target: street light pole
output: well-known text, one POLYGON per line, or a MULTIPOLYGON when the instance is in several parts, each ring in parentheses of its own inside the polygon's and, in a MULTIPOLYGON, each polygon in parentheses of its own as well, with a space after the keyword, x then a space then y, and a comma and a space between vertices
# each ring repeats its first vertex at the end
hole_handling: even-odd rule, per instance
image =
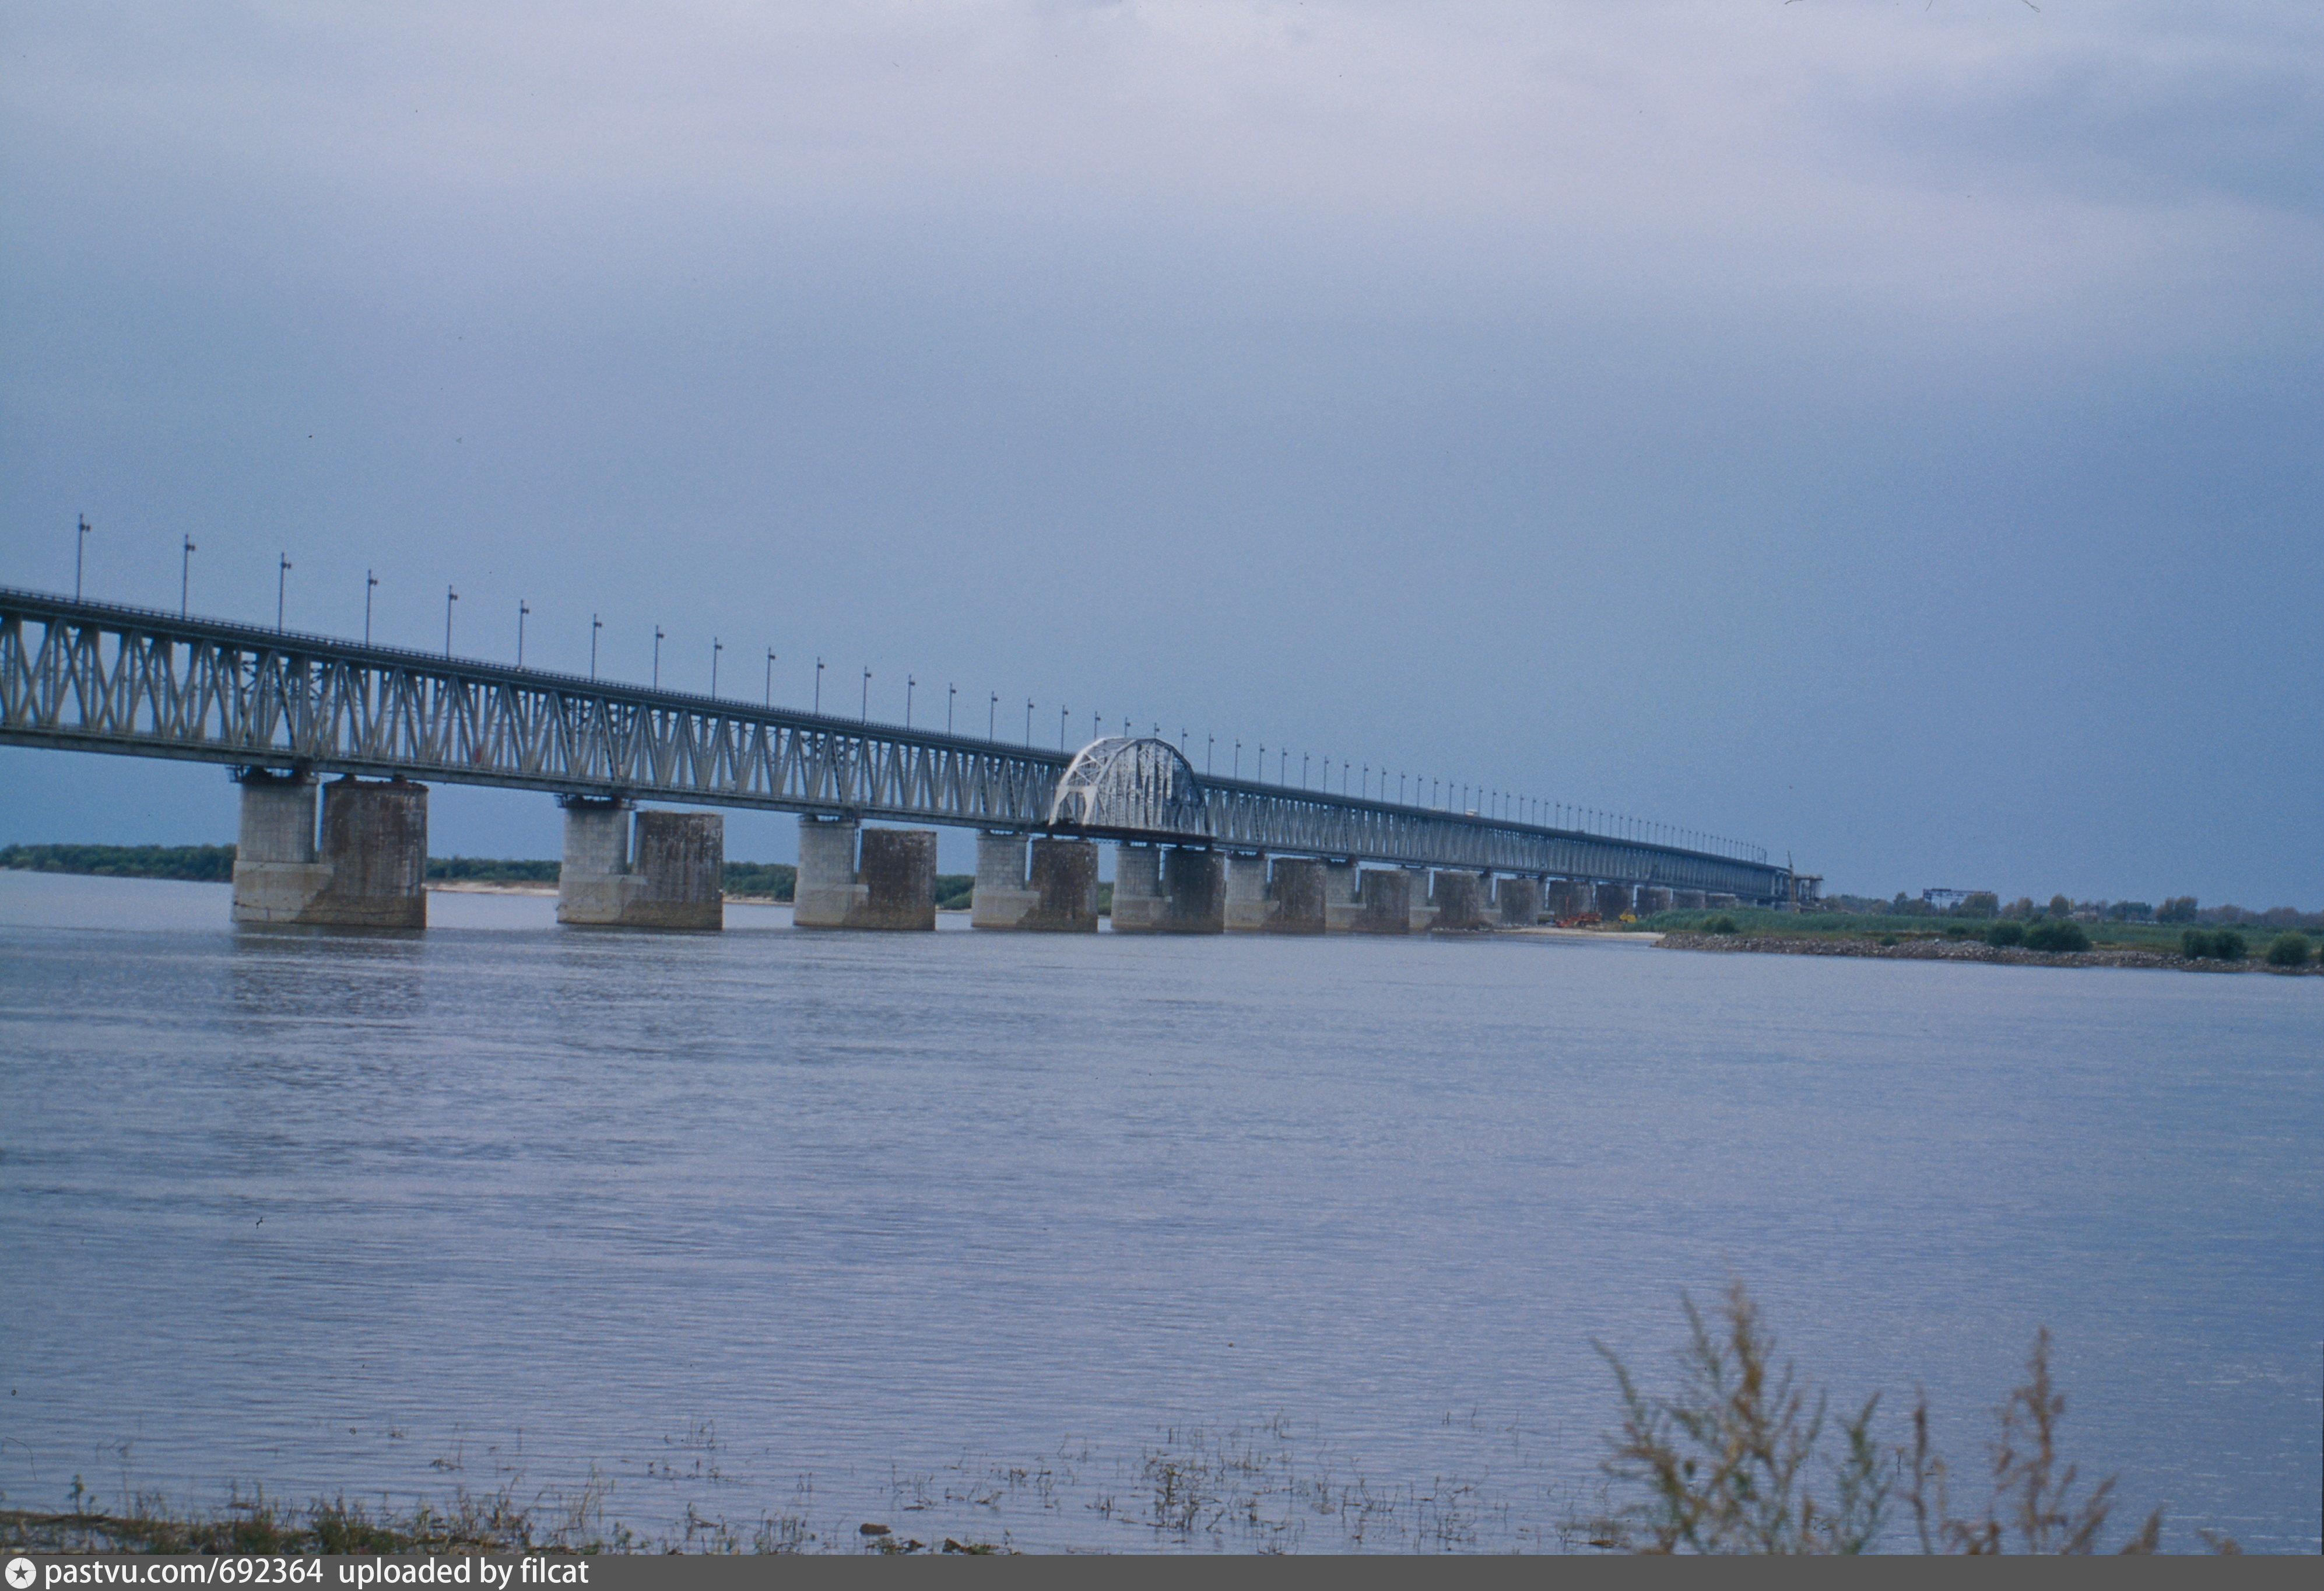
POLYGON ((816 661, 815 669, 814 710, 819 717, 820 708, 820 686, 821 677, 825 666, 824 661, 818 656, 816 661))
POLYGON ((447 617, 445 655, 447 659, 451 656, 453 605, 459 598, 455 587, 447 583, 447 617))
POLYGON ((1068 709, 1061 704, 1060 712, 1060 737, 1059 747, 1061 754, 1065 751, 1067 730, 1068 709))
POLYGON ((525 620, 530 612, 529 606, 525 600, 521 597, 517 634, 516 666, 521 669, 523 665, 525 620))
POLYGON ((364 638, 366 647, 371 643, 374 592, 380 582, 371 569, 366 569, 366 579, 364 638))
POLYGON ((908 673, 907 690, 907 708, 905 719, 905 726, 908 730, 911 726, 912 715, 913 692, 916 686, 916 679, 908 673))
POLYGON ((777 658, 775 651, 770 647, 766 650, 766 672, 764 705, 770 709, 771 704, 771 677, 772 666, 777 658))
POLYGON ((1029 749, 1030 742, 1030 723, 1035 706, 1034 700, 1028 697, 1026 706, 1027 717, 1024 745, 1029 749))
POLYGON ((872 676, 872 671, 866 666, 862 672, 862 697, 860 707, 860 720, 868 724, 868 687, 872 676))
POLYGON ((658 689, 659 680, 659 654, 660 644, 666 637, 663 629, 657 624, 654 627, 651 680, 651 688, 658 689))
POLYGON ((593 681, 596 676, 597 661, 598 634, 604 627, 603 622, 597 614, 593 613, 590 649, 590 677, 593 681))
POLYGON ((714 635, 713 656, 710 686, 710 695, 715 699, 717 695, 717 682, 719 661, 719 655, 723 650, 723 643, 717 636, 714 635))
POLYGON ((278 634, 282 634, 284 627, 284 607, 287 585, 287 572, 293 567, 285 551, 279 554, 278 580, 278 634))
POLYGON ((189 565, 191 553, 198 549, 189 534, 182 537, 181 565, 181 619, 188 615, 188 595, 189 587, 189 565))
POLYGON ((76 562, 76 573, 74 597, 76 603, 81 599, 82 592, 83 555, 87 535, 93 530, 84 516, 77 516, 76 562))
POLYGON ((997 692, 992 692, 991 696, 988 713, 988 742, 997 741, 997 692))
POLYGON ((947 725, 946 733, 949 737, 954 732, 954 715, 956 694, 956 686, 948 681, 947 691, 947 725))

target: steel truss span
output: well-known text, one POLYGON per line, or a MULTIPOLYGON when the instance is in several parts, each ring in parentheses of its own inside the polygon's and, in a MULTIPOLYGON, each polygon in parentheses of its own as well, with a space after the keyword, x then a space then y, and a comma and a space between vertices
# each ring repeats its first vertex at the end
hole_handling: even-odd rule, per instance
POLYGON ((1772 902, 1788 897, 1788 871, 1754 856, 1729 856, 1249 782, 1197 779, 1164 741, 1096 743, 1079 756, 1082 769, 1140 770, 1135 790, 1165 771, 1175 782, 1160 800, 1134 800, 1117 814, 1063 786, 1074 755, 330 639, 0 588, 0 744, 523 789, 1003 830, 1056 833, 1655 885, 1772 902))

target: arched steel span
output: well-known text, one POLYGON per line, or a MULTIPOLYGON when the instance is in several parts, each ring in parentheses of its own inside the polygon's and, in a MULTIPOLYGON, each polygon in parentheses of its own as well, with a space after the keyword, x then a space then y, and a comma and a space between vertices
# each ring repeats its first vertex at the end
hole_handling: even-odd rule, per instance
POLYGON ((1206 840, 1211 837, 1202 785, 1189 764, 1175 745, 1160 739, 1109 737, 1093 741, 1076 753, 1060 776, 1047 819, 1050 827, 1142 838, 1180 837, 1206 840))
POLYGON ((1666 885, 1771 901, 1788 897, 1789 871, 1757 857, 1713 854, 1241 781, 1198 780, 1203 829, 1069 826, 1053 819, 1072 758, 1057 753, 314 636, 0 588, 0 744, 454 782, 1008 830, 1087 833, 1262 851, 1666 885))

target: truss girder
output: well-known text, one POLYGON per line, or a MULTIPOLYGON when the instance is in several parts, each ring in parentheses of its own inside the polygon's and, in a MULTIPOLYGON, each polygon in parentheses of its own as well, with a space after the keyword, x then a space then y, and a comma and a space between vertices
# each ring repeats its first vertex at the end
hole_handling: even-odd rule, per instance
POLYGON ((1060 787, 1074 759, 1061 754, 478 662, 0 589, 0 743, 447 782, 1011 830, 1063 830, 1268 852, 1657 885, 1766 901, 1784 895, 1787 873, 1766 862, 1238 781, 1203 781, 1192 795, 1169 782, 1194 776, 1144 744, 1081 759, 1094 795, 1109 778, 1131 801, 1078 801, 1060 787))

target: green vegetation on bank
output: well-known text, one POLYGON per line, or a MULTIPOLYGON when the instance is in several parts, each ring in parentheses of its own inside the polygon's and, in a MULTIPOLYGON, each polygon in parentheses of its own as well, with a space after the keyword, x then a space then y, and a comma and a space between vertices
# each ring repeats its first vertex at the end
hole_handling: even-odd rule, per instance
POLYGON ((0 869, 87 875, 168 879, 198 882, 230 882, 235 851, 233 846, 194 846, 12 845, 0 848, 0 869))
POLYGON ((561 865, 555 860, 500 859, 473 858, 456 856, 448 858, 429 857, 424 876, 429 881, 465 882, 485 883, 556 883, 561 865))
POLYGON ((1975 939, 1990 945, 2059 952, 2091 949, 2133 949, 2233 960, 2248 954, 2247 948, 2225 956, 2210 947, 2223 936, 2236 945, 2245 945, 2244 936, 2236 930, 2187 930, 2174 924, 2116 921, 2087 922, 2043 914, 2025 920, 2006 917, 1983 920, 1915 914, 1840 911, 1786 913, 1764 909, 1738 907, 1658 912, 1621 926, 1635 931, 1732 934, 1743 937, 1843 940, 1975 939), (2189 948, 2195 941, 2207 947, 2200 950, 2189 948))

